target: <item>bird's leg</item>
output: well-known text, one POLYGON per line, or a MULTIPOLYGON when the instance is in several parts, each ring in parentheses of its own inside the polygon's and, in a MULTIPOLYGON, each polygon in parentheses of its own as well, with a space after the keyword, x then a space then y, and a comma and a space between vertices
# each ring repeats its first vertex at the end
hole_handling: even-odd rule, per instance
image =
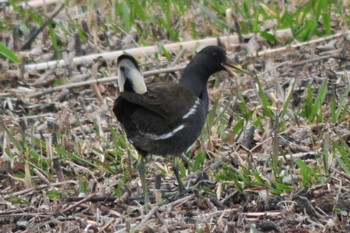
POLYGON ((186 167, 186 168, 191 167, 193 166, 192 162, 186 157, 185 153, 181 153, 179 156, 182 160, 184 163, 186 167))
POLYGON ((149 199, 148 190, 145 177, 145 164, 144 157, 142 154, 141 157, 138 162, 137 166, 141 181, 142 188, 143 190, 144 199, 144 203, 145 207, 149 202, 149 199))
POLYGON ((173 170, 176 177, 178 181, 179 185, 179 189, 180 193, 184 193, 185 192, 185 188, 180 176, 179 170, 180 166, 177 156, 174 160, 173 165, 173 170))

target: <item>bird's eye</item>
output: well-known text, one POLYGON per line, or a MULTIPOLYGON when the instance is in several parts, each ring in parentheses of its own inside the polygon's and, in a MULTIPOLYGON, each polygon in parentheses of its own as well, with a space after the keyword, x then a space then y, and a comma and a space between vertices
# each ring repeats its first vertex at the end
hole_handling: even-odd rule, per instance
POLYGON ((215 52, 211 55, 215 56, 219 55, 215 52))

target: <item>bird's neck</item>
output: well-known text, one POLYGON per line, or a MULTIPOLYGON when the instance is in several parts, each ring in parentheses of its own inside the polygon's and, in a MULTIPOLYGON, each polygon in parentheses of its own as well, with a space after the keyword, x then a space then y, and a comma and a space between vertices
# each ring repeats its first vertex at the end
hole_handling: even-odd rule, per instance
POLYGON ((186 69, 178 83, 180 83, 192 90, 196 96, 202 99, 206 98, 208 97, 207 90, 207 82, 209 78, 209 75, 200 74, 199 72, 186 72, 186 69))

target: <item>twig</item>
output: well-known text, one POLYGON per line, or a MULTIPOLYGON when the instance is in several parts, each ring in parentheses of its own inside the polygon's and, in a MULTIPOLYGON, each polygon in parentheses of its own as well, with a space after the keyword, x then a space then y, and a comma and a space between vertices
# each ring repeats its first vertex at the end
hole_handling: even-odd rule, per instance
POLYGON ((35 168, 33 169, 35 174, 45 183, 46 183, 48 187, 51 187, 51 183, 50 182, 45 176, 42 172, 39 171, 39 169, 35 168))
POLYGON ((282 52, 291 48, 297 48, 305 46, 312 44, 319 43, 328 40, 336 39, 336 38, 344 36, 350 33, 350 30, 342 32, 338 33, 337 33, 333 35, 324 37, 309 41, 301 43, 293 44, 294 45, 289 45, 282 47, 274 49, 265 50, 265 51, 258 52, 257 56, 263 56, 267 54, 277 53, 278 52, 282 52))
POLYGON ((32 34, 30 36, 25 43, 21 46, 20 50, 24 50, 30 48, 30 46, 33 41, 37 36, 50 22, 63 8, 64 6, 64 4, 61 4, 61 5, 50 17, 46 19, 42 25, 32 34))
POLYGON ((55 171, 59 182, 63 182, 64 181, 64 177, 61 166, 59 162, 59 158, 58 157, 54 157, 56 158, 53 158, 53 167, 55 171))
MULTIPOLYGON (((93 196, 95 197, 91 197, 89 201, 92 202, 113 202, 119 199, 117 197, 103 196, 93 196)), ((74 202, 81 201, 86 198, 84 197, 66 197, 68 198, 64 198, 62 199, 68 202, 74 202)))
POLYGON ((306 60, 302 61, 303 62, 292 63, 291 66, 294 67, 300 66, 303 65, 310 63, 319 62, 317 61, 325 60, 330 58, 334 58, 338 59, 345 60, 349 61, 350 59, 350 58, 344 57, 345 56, 331 55, 324 55, 326 56, 322 56, 306 60))
MULTIPOLYGON (((63 90, 64 89, 76 88, 79 87, 93 84, 102 83, 113 82, 117 81, 117 76, 112 76, 114 77, 108 77, 106 78, 89 80, 81 82, 66 84, 67 85, 58 86, 36 93, 29 95, 30 98, 33 98, 41 96, 45 94, 47 94, 63 90)), ((179 70, 183 70, 185 66, 180 66, 176 67, 168 68, 154 70, 152 71, 147 71, 143 73, 145 77, 161 73, 179 71, 179 70)))
MULTIPOLYGON (((16 192, 8 194, 3 197, 5 200, 14 196, 22 195, 36 190, 45 189, 43 188, 48 188, 48 186, 47 184, 43 184, 36 187, 26 189, 16 192)), ((69 181, 62 182, 52 183, 51 186, 59 186, 67 184, 75 184, 78 182, 74 181, 71 180, 69 181)), ((2 194, 1 192, 0 195, 2 194)))
POLYGON ((86 202, 91 201, 89 200, 95 196, 94 192, 93 194, 88 195, 88 196, 76 203, 71 206, 70 206, 66 208, 61 211, 60 212, 64 213, 71 209, 76 207, 86 202))
POLYGON ((243 213, 241 214, 247 217, 254 218, 258 218, 262 216, 266 216, 269 217, 267 216, 273 217, 280 216, 284 213, 281 211, 264 211, 260 212, 251 212, 243 213))
POLYGON ((312 204, 311 203, 308 199, 308 198, 301 196, 296 197, 296 198, 299 202, 300 200, 300 206, 301 206, 305 209, 306 213, 312 217, 316 217, 315 218, 319 217, 319 215, 312 204))
POLYGON ((161 215, 157 210, 156 215, 159 220, 164 226, 166 229, 167 231, 169 227, 167 222, 161 215))
POLYGON ((109 228, 116 220, 117 219, 113 219, 110 221, 97 232, 99 233, 106 232, 107 228, 109 228))
POLYGON ((292 61, 284 61, 286 62, 282 62, 274 66, 269 69, 265 70, 264 71, 257 74, 258 76, 259 77, 260 77, 279 68, 285 65, 289 65, 292 64, 292 61))
POLYGON ((349 182, 350 180, 350 176, 347 174, 337 170, 333 168, 331 168, 331 170, 337 173, 341 176, 348 180, 349 182))
POLYGON ((7 218, 11 217, 10 218, 18 216, 16 217, 24 217, 28 216, 37 217, 50 217, 50 215, 41 213, 20 213, 8 214, 4 214, 4 216, 1 212, 0 215, 1 213, 1 218, 7 218))
POLYGON ((194 197, 194 194, 191 195, 187 196, 186 196, 180 199, 178 199, 172 202, 165 205, 164 207, 168 209, 172 208, 173 207, 181 204, 186 202, 190 200, 194 197))
MULTIPOLYGON (((97 85, 97 83, 93 83, 91 86, 93 91, 94 91, 100 105, 100 106, 103 105, 103 98, 99 89, 97 85)), ((99 63, 100 62, 93 64, 92 69, 92 74, 91 74, 93 79, 96 80, 97 80, 97 75, 99 63)))
MULTIPOLYGON (((135 48, 110 52, 99 54, 93 54, 85 56, 77 57, 73 58, 73 64, 80 64, 89 63, 100 57, 106 60, 114 60, 118 57, 124 53, 127 53, 134 56, 144 56, 152 54, 159 51, 158 46, 147 46, 145 47, 135 48)), ((177 51, 182 48, 193 50, 199 46, 217 45, 218 42, 218 38, 214 37, 210 37, 205 39, 180 42, 164 45, 164 47, 167 51, 172 52, 177 51)), ((29 71, 41 70, 54 67, 61 67, 65 65, 64 60, 55 60, 57 61, 52 61, 34 64, 29 64, 25 66, 26 70, 29 71)), ((229 36, 224 36, 220 37, 219 41, 225 42, 228 41, 232 44, 239 44, 238 35, 231 35, 229 36)), ((286 29, 282 30, 279 30, 275 32, 276 37, 288 37, 292 38, 292 34, 290 29, 286 29)), ((252 33, 245 36, 249 38, 255 34, 252 33)), ((258 40, 264 41, 265 39, 258 36, 258 40)))
POLYGON ((136 227, 136 229, 142 229, 143 225, 147 222, 158 209, 159 208, 158 206, 154 206, 152 209, 142 220, 136 227))
POLYGON ((320 154, 319 152, 315 151, 311 151, 307 152, 304 152, 292 154, 288 154, 282 157, 281 155, 279 158, 279 159, 283 159, 284 157, 288 159, 304 159, 302 160, 309 159, 313 159, 317 156, 316 155, 320 154))
POLYGON ((0 211, 0 215, 1 217, 6 216, 8 216, 14 214, 19 214, 19 212, 22 213, 29 211, 32 211, 36 208, 32 206, 28 206, 30 207, 26 207, 18 209, 13 209, 6 211, 7 210, 3 211, 0 211))

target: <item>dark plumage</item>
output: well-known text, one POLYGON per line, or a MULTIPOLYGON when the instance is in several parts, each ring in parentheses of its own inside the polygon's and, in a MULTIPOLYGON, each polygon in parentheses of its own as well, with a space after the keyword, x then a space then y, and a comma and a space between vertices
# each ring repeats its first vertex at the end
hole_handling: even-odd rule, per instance
MULTIPOLYGON (((149 201, 144 175, 145 170, 143 157, 148 154, 180 156, 199 136, 203 127, 208 110, 208 101, 207 82, 209 77, 213 74, 219 71, 231 68, 240 70, 239 66, 235 66, 227 59, 225 50, 216 46, 208 46, 201 50, 191 61, 186 67, 179 82, 180 83, 154 83, 146 86, 136 60, 132 57, 127 55, 123 55, 118 58, 120 95, 115 102, 113 110, 118 120, 123 126, 129 140, 142 156, 138 166, 144 191, 145 203, 149 201)), ((174 171, 180 186, 180 190, 184 189, 177 170, 177 166, 174 166, 174 171)))

